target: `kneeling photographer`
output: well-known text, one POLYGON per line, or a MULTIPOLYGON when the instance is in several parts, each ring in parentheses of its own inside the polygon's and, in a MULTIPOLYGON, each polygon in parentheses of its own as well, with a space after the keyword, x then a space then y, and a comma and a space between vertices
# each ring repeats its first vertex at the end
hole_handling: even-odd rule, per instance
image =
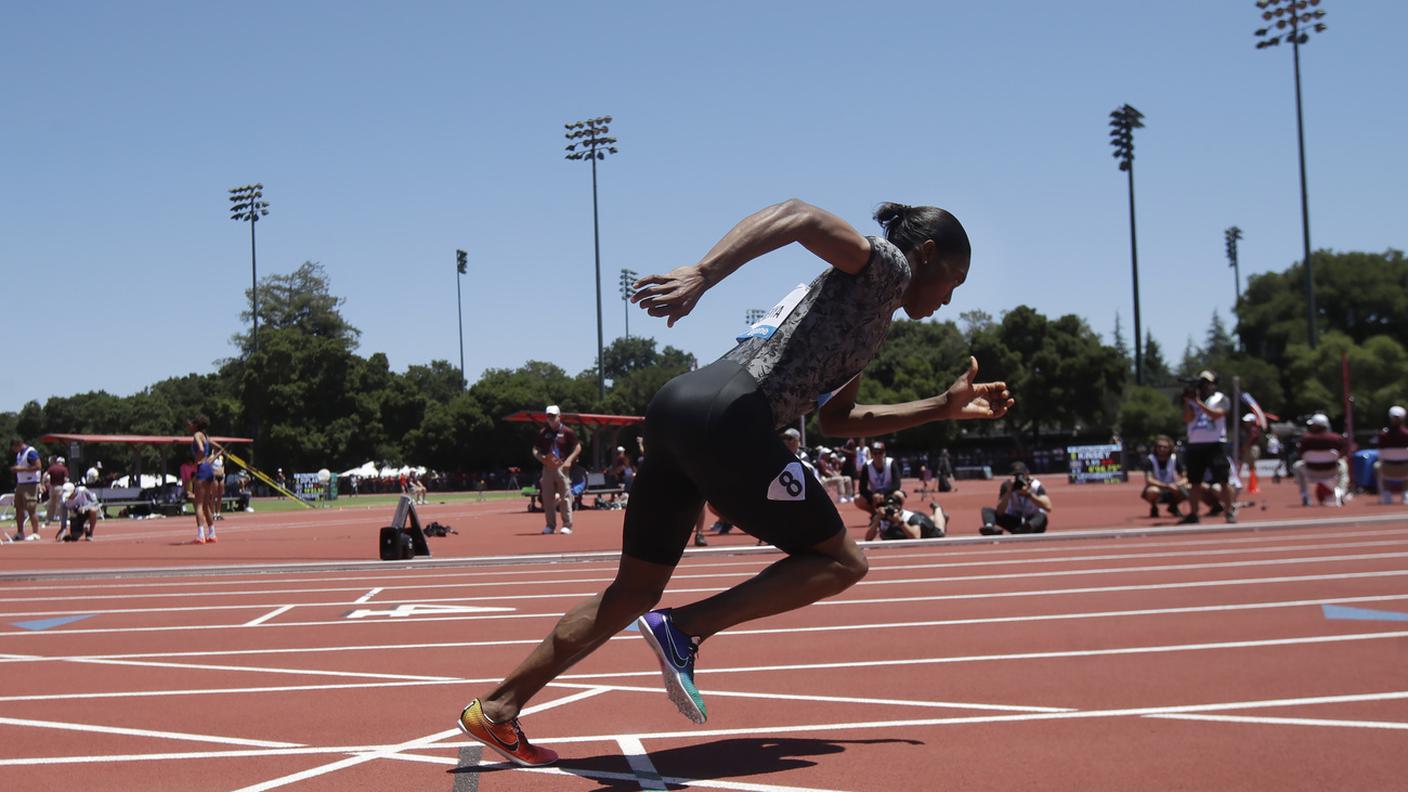
POLYGON ((1004 529, 1014 534, 1044 533, 1048 524, 1048 514, 1053 508, 1051 500, 1040 481, 1031 477, 1025 463, 1014 462, 1012 466, 1012 478, 1001 485, 999 499, 995 507, 984 507, 982 511, 983 523, 979 532, 984 535, 1000 535, 1004 529))
POLYGON ((878 537, 883 540, 942 538, 946 535, 947 516, 936 501, 930 504, 932 516, 910 511, 904 508, 905 493, 896 491, 877 505, 864 537, 865 541, 872 541, 878 537))

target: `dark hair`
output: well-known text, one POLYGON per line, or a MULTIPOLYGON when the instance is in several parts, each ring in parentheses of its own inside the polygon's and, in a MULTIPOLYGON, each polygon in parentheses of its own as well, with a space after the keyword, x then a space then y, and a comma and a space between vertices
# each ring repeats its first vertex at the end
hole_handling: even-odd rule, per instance
POLYGON ((1014 461, 1011 466, 1011 472, 1015 475, 1025 475, 1029 473, 1029 470, 1025 463, 1018 461, 1014 461))
POLYGON ((205 432, 209 427, 209 419, 203 415, 198 415, 189 421, 195 428, 198 431, 205 432))
POLYGON ((874 217, 884 229, 885 238, 905 253, 909 253, 928 240, 933 240, 942 256, 959 255, 967 259, 971 254, 971 246, 967 234, 960 222, 950 213, 940 208, 929 206, 911 206, 899 203, 887 202, 881 204, 875 211, 874 217))

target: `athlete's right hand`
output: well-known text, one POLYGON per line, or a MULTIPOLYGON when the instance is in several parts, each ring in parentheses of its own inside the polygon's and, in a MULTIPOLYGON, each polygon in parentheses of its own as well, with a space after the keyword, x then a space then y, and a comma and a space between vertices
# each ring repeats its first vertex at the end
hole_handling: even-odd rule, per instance
POLYGON ((665 275, 649 275, 637 281, 634 285, 636 291, 631 300, 645 309, 650 316, 667 317, 667 326, 672 327, 675 322, 689 314, 708 287, 705 279, 697 264, 675 268, 665 275))

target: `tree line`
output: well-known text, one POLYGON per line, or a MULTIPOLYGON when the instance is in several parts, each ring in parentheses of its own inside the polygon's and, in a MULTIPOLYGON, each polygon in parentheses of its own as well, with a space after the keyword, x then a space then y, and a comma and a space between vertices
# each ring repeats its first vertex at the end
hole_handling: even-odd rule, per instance
MULTIPOLYGON (((978 309, 961 314, 958 321, 894 321, 886 344, 866 370, 859 400, 884 403, 917 399, 942 392, 976 354, 985 379, 1006 379, 1019 401, 1001 422, 966 425, 939 422, 887 438, 895 448, 926 452, 961 440, 1040 447, 1043 436, 1118 432, 1134 444, 1159 433, 1181 434, 1181 411, 1175 401, 1179 381, 1208 367, 1229 384, 1234 374, 1267 410, 1291 418, 1321 410, 1342 421, 1341 354, 1347 355, 1361 428, 1376 427, 1389 405, 1408 401, 1408 264, 1399 250, 1381 254, 1316 252, 1314 262, 1320 340, 1314 350, 1307 343, 1301 265, 1252 277, 1238 304, 1233 329, 1215 312, 1201 344, 1189 339, 1177 364, 1170 362, 1151 334, 1143 339, 1145 383, 1135 385, 1128 343, 1118 322, 1108 345, 1082 316, 1048 317, 1027 305, 995 317, 978 309)), ((45 433, 180 434, 188 417, 205 413, 218 434, 254 436, 258 465, 296 470, 351 467, 366 461, 424 465, 438 470, 481 471, 528 465, 532 426, 501 420, 514 412, 556 402, 569 411, 641 415, 661 384, 698 364, 690 354, 647 338, 617 338, 604 350, 603 363, 608 385, 604 399, 598 395, 595 367, 573 374, 548 361, 528 361, 514 369, 490 369, 466 388, 456 367, 441 359, 393 372, 384 353, 358 354, 361 333, 344 319, 325 268, 310 261, 291 273, 266 276, 259 284, 260 324, 257 349, 249 332, 232 336, 235 356, 216 362, 215 371, 165 379, 127 397, 97 391, 24 404, 18 412, 0 413, 0 432, 33 440, 45 433)), ((808 436, 821 437, 813 420, 808 436)))

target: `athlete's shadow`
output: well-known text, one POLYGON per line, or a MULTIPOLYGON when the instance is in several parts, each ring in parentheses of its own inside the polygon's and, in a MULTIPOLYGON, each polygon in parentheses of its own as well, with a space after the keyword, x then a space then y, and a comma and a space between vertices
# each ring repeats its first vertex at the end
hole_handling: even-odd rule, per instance
MULTIPOLYGON (((908 739, 832 740, 804 738, 736 738, 649 752, 650 760, 662 777, 704 780, 751 776, 790 771, 814 766, 818 763, 811 758, 842 753, 851 745, 899 744, 916 746, 924 745, 923 741, 908 739)), ((560 770, 602 784, 595 792, 614 792, 640 789, 642 779, 631 773, 620 753, 608 753, 595 757, 563 760, 555 766, 560 770)), ((494 772, 514 766, 506 764, 477 768, 479 772, 494 772)), ((451 773, 473 772, 472 768, 459 767, 451 773)))

